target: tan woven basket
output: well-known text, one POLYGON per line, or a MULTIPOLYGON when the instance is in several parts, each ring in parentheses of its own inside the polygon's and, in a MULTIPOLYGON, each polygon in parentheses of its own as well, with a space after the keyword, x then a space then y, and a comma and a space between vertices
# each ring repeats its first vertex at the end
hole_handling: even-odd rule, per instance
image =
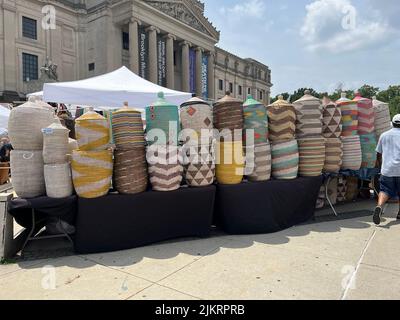
POLYGON ((66 163, 62 164, 53 164, 44 166, 44 172, 46 187, 46 193, 49 198, 67 198, 73 194, 73 188, 72 175, 70 163, 66 163))
POLYGON ((69 152, 69 130, 60 124, 55 123, 42 130, 43 134, 43 159, 45 164, 65 164, 68 160, 67 156, 69 152))

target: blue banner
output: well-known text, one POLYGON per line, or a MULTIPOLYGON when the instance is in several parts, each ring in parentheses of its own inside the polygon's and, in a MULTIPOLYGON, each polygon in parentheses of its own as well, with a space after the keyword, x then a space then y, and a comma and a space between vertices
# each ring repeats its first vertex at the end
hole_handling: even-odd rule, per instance
POLYGON ((202 66, 201 70, 202 74, 201 73, 202 79, 202 97, 207 99, 209 98, 209 94, 208 87, 209 89, 208 76, 208 67, 209 63, 208 56, 209 55, 203 54, 202 59, 202 66))
POLYGON ((196 93, 196 53, 194 49, 190 48, 189 53, 189 66, 190 74, 189 72, 190 86, 190 92, 192 93, 196 93))

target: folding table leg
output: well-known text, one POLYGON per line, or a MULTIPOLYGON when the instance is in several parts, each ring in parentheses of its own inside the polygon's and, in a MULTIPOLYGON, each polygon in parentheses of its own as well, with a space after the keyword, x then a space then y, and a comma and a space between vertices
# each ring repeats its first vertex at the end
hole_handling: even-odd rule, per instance
POLYGON ((325 188, 326 198, 335 216, 338 217, 338 214, 329 196, 328 187, 332 179, 330 176, 329 176, 327 180, 326 186, 325 188))

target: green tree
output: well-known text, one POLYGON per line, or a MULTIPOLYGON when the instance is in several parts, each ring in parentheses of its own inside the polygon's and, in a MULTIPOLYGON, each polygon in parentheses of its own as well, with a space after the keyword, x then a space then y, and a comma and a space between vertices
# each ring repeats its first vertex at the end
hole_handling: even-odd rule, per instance
POLYGON ((379 89, 378 87, 374 87, 366 84, 359 88, 358 91, 362 97, 366 98, 371 99, 375 96, 376 96, 379 91, 379 89))

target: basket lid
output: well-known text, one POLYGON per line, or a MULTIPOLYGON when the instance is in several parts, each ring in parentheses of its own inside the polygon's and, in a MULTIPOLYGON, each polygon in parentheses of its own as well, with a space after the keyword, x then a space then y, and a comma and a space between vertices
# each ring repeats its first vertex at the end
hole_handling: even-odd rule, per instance
POLYGON ((295 103, 307 101, 316 101, 320 102, 320 99, 312 95, 311 96, 311 91, 309 90, 305 90, 303 97, 302 97, 293 103, 295 103))
POLYGON ((65 127, 60 123, 54 123, 49 126, 43 129, 42 132, 45 134, 53 134, 55 132, 63 132, 68 133, 71 131, 65 127))
POLYGON ((361 93, 357 91, 355 93, 355 99, 354 97, 353 101, 371 101, 370 99, 362 97, 361 93))
POLYGON ((341 98, 335 102, 338 103, 342 103, 351 102, 351 100, 347 98, 347 96, 346 92, 342 92, 341 94, 341 98))
POLYGON ((192 105, 204 105, 211 106, 207 102, 197 97, 192 97, 192 98, 182 104, 181 107, 184 107, 192 105))
POLYGON ((372 100, 374 107, 383 106, 388 106, 388 103, 378 100, 376 96, 374 96, 372 100))
POLYGON ((158 94, 158 98, 152 105, 151 103, 151 107, 178 107, 170 103, 165 99, 165 95, 164 92, 159 92, 158 94))
POLYGON ((76 122, 86 121, 93 120, 91 121, 95 120, 100 121, 98 120, 105 121, 106 121, 106 118, 97 113, 98 112, 93 111, 89 111, 83 115, 77 119, 76 118, 76 122))
POLYGON ((247 99, 244 104, 244 107, 252 106, 257 105, 262 105, 262 103, 254 99, 252 95, 248 95, 247 98, 247 99))
POLYGON ((229 103, 242 103, 242 101, 238 99, 232 97, 230 92, 226 92, 226 95, 221 99, 216 102, 215 105, 219 105, 229 103))
POLYGON ((278 98, 278 100, 271 104, 270 107, 275 107, 292 106, 292 104, 286 100, 284 99, 283 95, 279 95, 278 98))

